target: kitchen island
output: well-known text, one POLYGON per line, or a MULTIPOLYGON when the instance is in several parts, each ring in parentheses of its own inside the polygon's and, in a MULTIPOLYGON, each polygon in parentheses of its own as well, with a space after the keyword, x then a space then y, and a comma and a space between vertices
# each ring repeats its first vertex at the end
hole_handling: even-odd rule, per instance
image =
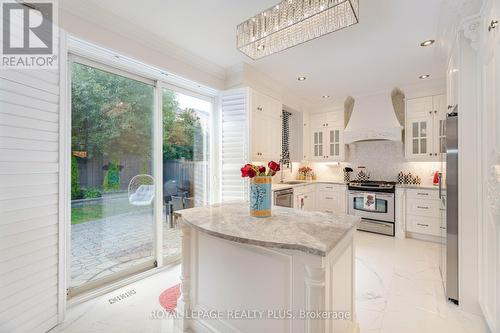
POLYGON ((181 331, 208 332, 276 333, 293 332, 327 333, 353 332, 357 330, 354 299, 354 252, 353 237, 359 218, 352 216, 303 211, 280 207, 273 207, 273 216, 269 218, 249 217, 248 204, 242 202, 220 204, 183 210, 175 213, 182 229, 182 294, 178 302, 176 327, 181 331))

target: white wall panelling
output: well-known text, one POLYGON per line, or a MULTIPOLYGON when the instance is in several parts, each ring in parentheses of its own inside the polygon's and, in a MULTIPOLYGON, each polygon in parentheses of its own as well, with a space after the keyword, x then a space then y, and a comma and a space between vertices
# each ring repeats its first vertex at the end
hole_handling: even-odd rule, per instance
POLYGON ((478 241, 479 247, 479 262, 478 266, 479 278, 479 304, 491 332, 498 332, 500 328, 500 201, 500 104, 499 96, 500 75, 500 34, 499 27, 489 28, 494 20, 500 20, 500 0, 486 0, 482 9, 481 16, 477 21, 477 28, 475 32, 479 39, 478 47, 479 51, 477 72, 479 91, 478 123, 477 148, 479 155, 474 167, 479 171, 475 179, 478 185, 479 219, 478 241))
MULTIPOLYGON (((0 248, 0 332, 45 332, 57 324, 62 315, 63 304, 60 300, 65 297, 64 288, 58 283, 64 276, 60 266, 59 255, 63 248, 63 234, 59 229, 61 203, 58 196, 62 188, 60 182, 60 147, 59 143, 61 122, 60 121, 60 70, 32 70, 0 70, 0 248)), ((58 47, 58 40, 54 47, 58 47)))
POLYGON ((247 197, 247 181, 241 177, 240 168, 248 161, 249 141, 249 118, 248 111, 250 102, 249 100, 249 88, 242 88, 225 91, 219 96, 220 111, 221 117, 220 121, 221 133, 219 138, 221 145, 221 183, 220 187, 221 195, 221 201, 240 200, 245 200, 247 197))

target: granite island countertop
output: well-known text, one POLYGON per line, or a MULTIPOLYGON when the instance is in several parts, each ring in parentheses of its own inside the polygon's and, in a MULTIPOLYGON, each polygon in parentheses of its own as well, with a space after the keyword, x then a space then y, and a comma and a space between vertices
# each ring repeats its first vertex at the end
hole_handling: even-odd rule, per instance
POLYGON ((290 249, 324 257, 360 222, 359 217, 318 212, 310 212, 282 207, 273 207, 273 215, 268 218, 256 218, 249 215, 248 203, 242 202, 232 202, 205 206, 176 211, 175 215, 180 222, 209 235, 235 242, 273 248, 290 249))

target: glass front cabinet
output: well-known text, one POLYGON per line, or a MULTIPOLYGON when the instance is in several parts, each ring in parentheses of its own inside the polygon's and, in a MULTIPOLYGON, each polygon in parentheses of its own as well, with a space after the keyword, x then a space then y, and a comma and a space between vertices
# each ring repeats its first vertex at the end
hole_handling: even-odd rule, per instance
POLYGON ((343 112, 330 112, 332 113, 318 114, 311 115, 310 119, 311 129, 310 134, 311 160, 320 161, 342 161, 344 157, 343 124, 343 112))
POLYGON ((446 112, 446 95, 438 95, 420 98, 412 99, 407 100, 406 115, 406 135, 406 158, 410 160, 418 160, 439 161, 442 154, 446 154, 446 130, 445 126, 446 112))

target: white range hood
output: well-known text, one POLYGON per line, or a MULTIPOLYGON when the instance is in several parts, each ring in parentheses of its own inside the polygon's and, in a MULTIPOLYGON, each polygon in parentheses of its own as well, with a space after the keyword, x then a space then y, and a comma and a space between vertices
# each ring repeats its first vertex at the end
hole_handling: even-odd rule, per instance
POLYGON ((346 144, 362 141, 371 141, 386 140, 402 142, 402 133, 403 127, 399 122, 396 116, 391 97, 391 92, 383 94, 373 95, 355 99, 354 108, 344 132, 344 139, 346 144))

